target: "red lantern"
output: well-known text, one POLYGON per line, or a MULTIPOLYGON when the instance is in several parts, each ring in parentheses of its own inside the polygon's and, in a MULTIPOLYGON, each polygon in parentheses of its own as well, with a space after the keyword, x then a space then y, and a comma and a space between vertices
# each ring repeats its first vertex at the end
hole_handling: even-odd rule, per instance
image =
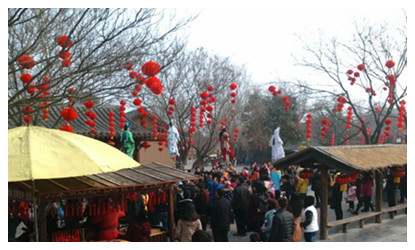
POLYGON ((347 175, 343 174, 338 175, 335 179, 335 182, 340 185, 347 184, 351 182, 351 177, 347 175))
POLYGON ((107 144, 111 145, 109 146, 114 146, 115 148, 115 142, 111 141, 108 141, 107 144))
POLYGON ((299 173, 299 177, 304 179, 308 179, 312 178, 314 174, 313 171, 309 170, 304 170, 299 173))
POLYGON ((60 51, 59 54, 59 56, 60 58, 66 60, 64 59, 69 59, 71 55, 72 54, 68 51, 63 52, 61 51, 60 51))
POLYGON ((268 91, 273 92, 277 89, 276 88, 275 86, 269 86, 268 91))
POLYGON ((401 177, 405 176, 405 172, 406 171, 397 169, 393 169, 390 171, 392 176, 394 177, 398 177, 403 178, 401 177))
POLYGON ((160 80, 158 78, 153 76, 154 77, 149 77, 145 82, 147 87, 150 89, 152 89, 154 84, 160 83, 161 84, 160 80))
POLYGON ((360 75, 360 73, 359 72, 355 72, 354 75, 355 77, 359 77, 360 75))
POLYGON ((28 92, 26 93, 30 93, 28 94, 33 95, 35 93, 36 89, 36 88, 33 84, 29 84, 29 88, 25 90, 28 92))
POLYGON ((137 73, 136 77, 135 77, 137 82, 141 85, 143 85, 145 83, 145 79, 142 75, 137 73))
POLYGON ((385 124, 388 125, 390 125, 392 122, 393 121, 389 118, 385 120, 385 124))
POLYGON ((74 120, 77 119, 78 115, 74 109, 70 107, 68 107, 64 109, 60 112, 60 116, 65 120, 69 122, 74 120))
POLYGON ((351 69, 349 69, 346 73, 350 75, 353 74, 353 70, 351 69))
POLYGON ((171 98, 168 103, 171 105, 175 105, 176 102, 174 98, 171 98))
POLYGON ((132 78, 136 78, 137 74, 135 71, 130 71, 129 73, 129 77, 132 78))
POLYGON ((357 66, 358 70, 362 71, 366 69, 366 68, 364 64, 360 64, 358 65, 357 66))
POLYGON ((232 99, 231 102, 233 104, 237 103, 236 102, 236 99, 232 99))
POLYGON ((73 132, 73 128, 68 124, 61 126, 59 129, 63 131, 72 132, 73 132))
POLYGON ((32 57, 31 57, 27 55, 24 55, 20 57, 17 61, 20 66, 26 69, 30 69, 34 67, 35 63, 35 62, 32 57))
POLYGON ((394 61, 390 60, 388 60, 385 64, 385 65, 387 68, 391 68, 395 66, 395 65, 394 61))
POLYGON ((135 100, 134 98, 133 104, 137 106, 140 106, 142 102, 141 99, 137 98, 135 100))
POLYGON ((71 63, 72 62, 68 59, 64 59, 61 64, 62 64, 63 67, 70 67, 71 63))
POLYGON ((132 63, 130 61, 126 61, 128 62, 124 63, 123 67, 127 70, 131 70, 133 67, 132 63))
POLYGON ((163 87, 161 83, 159 82, 155 82, 152 86, 151 91, 156 95, 160 95, 163 91, 163 87))
POLYGON ((280 99, 284 102, 287 102, 289 98, 288 96, 284 96, 280 99))
POLYGON ((151 147, 151 143, 150 143, 146 141, 144 142, 140 145, 142 147, 147 151, 148 148, 151 147))
POLYGON ((236 92, 231 92, 230 95, 232 97, 236 97, 237 93, 236 95, 236 92))
POLYGON ((88 100, 84 102, 84 106, 88 109, 90 109, 94 106, 94 102, 92 100, 88 100))
POLYGON ((30 123, 32 120, 30 116, 26 115, 23 119, 26 123, 30 123))
POLYGON ((210 92, 214 90, 214 87, 211 85, 210 84, 207 88, 208 91, 210 92))
POLYGON ((148 61, 142 65, 141 70, 142 71, 144 75, 149 76, 154 76, 158 74, 160 72, 161 68, 157 63, 152 61, 148 61))
POLYGON ((71 46, 72 44, 72 40, 69 40, 68 42, 68 37, 64 35, 62 35, 58 37, 57 40, 58 45, 60 45, 62 47, 66 47, 66 48, 71 46))
POLYGON ((163 151, 163 147, 161 145, 158 149, 160 152, 163 151))
POLYGON ((32 80, 32 76, 30 74, 26 73, 24 73, 20 78, 22 82, 26 84, 30 82, 32 80))
POLYGON ((201 93, 200 96, 202 99, 206 99, 210 96, 209 95, 208 93, 204 91, 204 92, 201 93))
POLYGON ((231 83, 229 86, 231 90, 234 90, 238 87, 236 83, 231 83))

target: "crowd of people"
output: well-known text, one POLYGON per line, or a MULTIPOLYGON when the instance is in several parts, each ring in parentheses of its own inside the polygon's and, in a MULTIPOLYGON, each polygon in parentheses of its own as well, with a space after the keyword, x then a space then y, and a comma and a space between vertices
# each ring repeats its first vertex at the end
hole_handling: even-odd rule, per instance
MULTIPOLYGON (((235 222, 237 230, 235 236, 245 237, 250 232, 250 241, 301 241, 303 233, 305 241, 314 241, 318 230, 318 216, 315 204, 315 197, 307 195, 307 185, 303 185, 303 180, 299 178, 295 167, 288 168, 283 171, 277 170, 269 163, 265 163, 260 166, 255 163, 249 168, 245 168, 238 172, 231 164, 221 165, 215 161, 210 171, 202 171, 198 167, 194 173, 203 177, 202 181, 181 183, 175 187, 175 215, 176 227, 175 231, 176 237, 179 241, 212 240, 216 242, 224 242, 229 241, 230 231, 230 225, 235 222), (206 230, 210 227, 212 235, 206 230), (192 237, 195 233, 198 236, 192 237)), ((315 180, 312 188, 318 189, 318 184, 315 180)))

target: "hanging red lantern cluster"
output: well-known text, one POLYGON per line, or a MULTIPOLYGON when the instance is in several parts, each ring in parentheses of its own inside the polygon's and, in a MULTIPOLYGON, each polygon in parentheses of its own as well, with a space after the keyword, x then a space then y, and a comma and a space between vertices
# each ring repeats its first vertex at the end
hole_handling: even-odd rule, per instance
POLYGON ((396 79, 394 74, 385 75, 387 76, 386 77, 385 87, 382 89, 387 90, 389 87, 389 90, 388 103, 392 103, 393 98, 394 94, 394 92, 396 84, 396 79))
POLYGON ((356 83, 356 78, 355 77, 358 77, 360 76, 359 72, 355 72, 351 69, 350 69, 346 72, 349 76, 348 77, 349 82, 350 80, 350 85, 354 85, 355 81, 356 83), (354 72, 354 76, 355 76, 354 78, 352 75, 354 72))
POLYGON ((77 119, 78 115, 76 111, 71 106, 70 108, 71 103, 69 103, 67 107, 60 111, 60 116, 68 123, 60 127, 60 131, 61 130, 69 132, 73 132, 73 130, 69 124, 69 122, 73 121, 73 120, 77 119))
POLYGON ((25 115, 23 119, 26 124, 29 125, 29 124, 32 120, 32 119, 29 115, 33 112, 33 108, 29 106, 24 106, 22 109, 23 114, 25 115))
MULTIPOLYGON (((353 112, 352 114, 352 108, 353 110, 352 106, 349 106, 348 109, 347 116, 346 120, 347 118, 346 130, 347 132, 351 129, 352 125, 352 118, 353 120, 352 116, 353 112)), ((345 145, 349 145, 349 142, 348 137, 349 137, 346 133, 346 138, 345 145)))
POLYGON ((381 109, 379 107, 375 107, 375 110, 380 113, 381 113, 381 109))
MULTIPOLYGON (((31 82, 33 78, 31 74, 27 73, 23 73, 20 78, 21 81, 27 85, 23 88, 26 88, 26 92, 31 95, 32 95, 36 92, 36 88, 33 84, 29 83, 31 82)), ((32 57, 31 57, 27 55, 24 55, 17 60, 20 66, 25 69, 31 69, 34 67, 35 63, 32 57)), ((30 120, 29 119, 30 118, 26 118, 26 121, 30 120)), ((31 117, 30 119, 31 122, 31 117)))
POLYGON ((24 55, 20 57, 17 61, 20 66, 25 69, 31 69, 35 66, 35 62, 33 58, 31 56, 27 55, 24 55))
POLYGON ((331 146, 335 146, 335 135, 333 132, 331 135, 331 146))
POLYGON ((281 99, 285 104, 284 108, 285 110, 289 110, 289 106, 291 105, 291 101, 290 103, 289 98, 288 96, 283 96, 281 99))
POLYGON ((398 107, 399 113, 399 117, 397 119, 397 126, 399 129, 400 133, 402 132, 404 128, 404 124, 406 112, 406 106, 405 108, 406 102, 405 100, 402 100, 399 102, 400 106, 398 107))
POLYGON ((270 87, 269 85, 268 91, 272 93, 273 96, 276 96, 282 93, 282 91, 277 89, 275 86, 271 85, 270 87))
POLYGON ((366 92, 373 96, 376 96, 376 93, 372 88, 368 87, 367 89, 366 87, 366 92))
POLYGON ((191 112, 190 117, 190 121, 189 134, 190 139, 188 143, 191 145, 193 145, 194 144, 193 139, 193 135, 196 130, 196 109, 195 107, 191 107, 190 110, 191 112))
POLYGON ((345 174, 341 174, 339 175, 335 178, 335 182, 340 185, 342 185, 350 183, 352 179, 351 177, 345 174))
POLYGON ((126 120, 125 116, 126 117, 125 111, 126 107, 125 109, 126 102, 125 100, 121 100, 120 103, 119 112, 120 110, 119 115, 119 128, 122 130, 124 130, 126 120))
POLYGON ((63 131, 72 132, 73 132, 73 128, 68 124, 64 124, 66 125, 62 125, 59 129, 63 131))
POLYGON ((152 122, 153 134, 153 138, 156 139, 157 139, 158 131, 157 121, 157 117, 156 115, 152 115, 152 122))
POLYGON ((110 112, 108 112, 109 121, 108 119, 109 130, 109 136, 111 140, 114 138, 115 134, 115 121, 114 114, 111 110, 110 112))
POLYGON ((327 118, 323 118, 321 121, 322 126, 321 128, 322 144, 324 141, 324 139, 328 132, 330 128, 331 123, 330 122, 327 118))
POLYGON ((343 97, 344 96, 340 96, 336 99, 337 101, 338 102, 336 111, 341 112, 342 112, 344 105, 347 101, 347 98, 343 97))
POLYGON ((237 128, 235 128, 233 132, 234 132, 233 137, 233 141, 235 141, 236 143, 238 136, 238 134, 240 130, 237 128))
POLYGON ((40 103, 40 107, 42 107, 42 114, 43 112, 42 118, 46 121, 48 120, 49 116, 49 112, 48 112, 49 110, 47 106, 48 106, 49 102, 48 101, 44 101, 40 103))
POLYGON ((93 128, 97 125, 96 124, 94 121, 97 117, 97 116, 93 111, 92 113, 91 109, 94 105, 94 102, 91 100, 87 100, 84 102, 84 106, 88 109, 87 110, 85 113, 85 115, 89 118, 85 123, 90 127, 91 127, 90 133, 93 134, 97 133, 95 132, 97 131, 93 128))
POLYGON ((68 67, 72 64, 71 63, 70 59, 71 53, 68 51, 64 49, 68 49, 72 44, 72 40, 68 39, 68 37, 64 35, 62 35, 58 37, 57 40, 58 45, 62 47, 63 49, 59 52, 59 56, 62 60, 61 64, 62 64, 63 67, 68 67))
POLYGON ((202 128, 203 128, 204 124, 204 118, 205 120, 204 114, 206 111, 206 107, 203 105, 201 105, 199 109, 199 127, 202 128))
POLYGON ((168 102, 169 105, 167 110, 167 114, 168 116, 172 115, 175 109, 174 104, 175 106, 176 102, 174 98, 170 98, 168 102))
POLYGON ((307 114, 306 119, 307 117, 306 122, 306 136, 307 140, 310 140, 312 136, 312 119, 311 121, 312 116, 311 114, 307 114))
MULTIPOLYGON (((46 76, 44 77, 43 77, 41 81, 36 87, 37 90, 41 92, 42 93, 38 95, 38 98, 43 98, 49 96, 47 95, 51 95, 50 94, 49 88, 50 86, 48 82, 51 80, 46 76)), ((34 94, 34 91, 33 92, 34 94)))
POLYGON ((406 173, 405 172, 402 166, 398 165, 394 165, 390 170, 390 174, 394 177, 394 183, 400 183, 400 178, 404 177, 406 173))
POLYGON ((236 98, 235 100, 236 94, 237 93, 233 90, 236 90, 238 86, 236 83, 231 83, 229 86, 229 87, 232 91, 231 94, 232 100, 231 98, 231 103, 234 104, 236 103, 236 98))
POLYGON ((302 170, 299 174, 299 177, 303 179, 308 179, 312 178, 314 174, 313 171, 306 169, 302 170))

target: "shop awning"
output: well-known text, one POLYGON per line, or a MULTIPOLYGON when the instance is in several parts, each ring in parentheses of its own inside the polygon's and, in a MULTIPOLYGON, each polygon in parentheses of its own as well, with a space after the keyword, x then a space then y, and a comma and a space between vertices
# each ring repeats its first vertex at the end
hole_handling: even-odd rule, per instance
POLYGON ((300 165, 304 167, 312 167, 317 164, 323 164, 332 169, 336 169, 345 173, 350 173, 356 170, 366 171, 384 168, 393 165, 407 165, 407 144, 383 144, 381 145, 368 145, 344 146, 322 147, 309 147, 305 149, 287 156, 274 163, 274 165, 277 169, 281 169, 291 165, 300 165))
MULTIPOLYGON (((167 185, 183 181, 190 181, 202 179, 202 177, 158 163, 152 162, 153 163, 142 164, 138 167, 123 169, 118 171, 98 174, 66 178, 38 180, 35 181, 35 195, 44 201, 50 200, 65 199, 111 195, 112 193, 129 192, 140 189, 147 188, 153 188, 158 186, 167 185)), ((31 186, 31 181, 22 181, 20 182, 9 182, 9 198, 25 200, 30 200, 31 186)))

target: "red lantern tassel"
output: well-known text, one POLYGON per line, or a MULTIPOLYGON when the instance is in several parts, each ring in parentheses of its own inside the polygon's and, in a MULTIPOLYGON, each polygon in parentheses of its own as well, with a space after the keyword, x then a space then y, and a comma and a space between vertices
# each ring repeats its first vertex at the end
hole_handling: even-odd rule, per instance
POLYGON ((125 203, 125 197, 123 193, 121 196, 121 210, 125 212, 124 201, 125 203))

